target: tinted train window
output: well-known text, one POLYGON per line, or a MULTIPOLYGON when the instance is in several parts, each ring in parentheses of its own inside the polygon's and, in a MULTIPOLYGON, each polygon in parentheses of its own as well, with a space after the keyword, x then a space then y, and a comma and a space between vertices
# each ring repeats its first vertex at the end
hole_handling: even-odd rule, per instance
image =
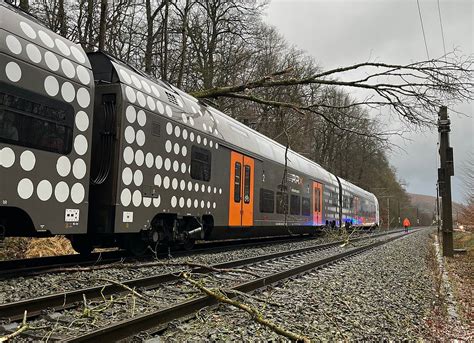
POLYGON ((321 210, 321 203, 320 205, 321 197, 321 192, 319 188, 315 188, 314 190, 315 192, 315 202, 314 206, 315 208, 315 212, 320 212, 321 210))
POLYGON ((249 165, 245 165, 244 168, 244 203, 250 203, 250 185, 251 179, 250 181, 251 175, 251 169, 249 165))
POLYGON ((0 86, 0 142, 4 143, 18 145, 63 154, 67 154, 71 151, 72 145, 72 135, 74 120, 74 109, 70 105, 15 87, 1 83, 0 86))
POLYGON ((285 214, 288 213, 288 197, 287 193, 279 192, 277 192, 277 198, 276 196, 277 205, 276 203, 277 209, 277 213, 281 214, 285 214))
POLYGON ((310 200, 309 198, 303 197, 302 200, 302 215, 305 216, 309 216, 311 215, 311 211, 310 200))
POLYGON ((274 211, 274 193, 273 191, 261 188, 260 191, 260 212, 265 213, 273 213, 274 211))
POLYGON ((290 200, 290 214, 295 215, 300 215, 300 196, 292 194, 290 200))
POLYGON ((209 150, 194 146, 192 146, 191 157, 191 177, 194 179, 204 181, 209 181, 211 177, 211 153, 209 150))
POLYGON ((235 166, 234 186, 234 201, 236 202, 240 202, 241 198, 241 163, 236 161, 235 166))

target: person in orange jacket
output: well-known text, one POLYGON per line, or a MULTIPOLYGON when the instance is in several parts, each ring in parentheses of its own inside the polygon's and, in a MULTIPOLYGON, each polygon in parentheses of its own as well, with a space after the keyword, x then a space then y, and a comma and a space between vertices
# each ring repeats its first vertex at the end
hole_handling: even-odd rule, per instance
POLYGON ((408 218, 405 218, 403 221, 403 225, 405 229, 405 232, 408 232, 408 229, 411 224, 408 218))

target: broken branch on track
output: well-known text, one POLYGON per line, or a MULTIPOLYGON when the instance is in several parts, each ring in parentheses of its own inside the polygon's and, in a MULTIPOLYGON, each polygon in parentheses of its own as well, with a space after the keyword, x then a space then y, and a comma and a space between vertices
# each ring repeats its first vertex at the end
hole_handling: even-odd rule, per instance
POLYGON ((252 319, 258 323, 268 328, 274 332, 280 335, 295 341, 300 342, 310 342, 309 338, 300 334, 295 333, 282 327, 275 323, 267 319, 256 309, 248 305, 239 302, 230 298, 222 291, 218 289, 214 289, 208 288, 204 286, 199 282, 195 280, 188 273, 184 272, 180 274, 180 276, 195 287, 197 288, 210 297, 214 298, 219 302, 225 303, 235 307, 244 311, 251 315, 252 319))

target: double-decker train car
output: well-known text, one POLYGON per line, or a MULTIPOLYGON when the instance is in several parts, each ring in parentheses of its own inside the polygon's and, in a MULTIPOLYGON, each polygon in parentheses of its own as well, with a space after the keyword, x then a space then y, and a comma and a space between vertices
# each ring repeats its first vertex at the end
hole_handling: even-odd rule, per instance
POLYGON ((375 196, 328 172, 317 164, 303 157, 167 83, 152 78, 112 57, 100 52, 86 54, 81 47, 61 37, 14 8, 1 4, 0 9, 0 229, 5 236, 42 236, 62 234, 68 236, 77 252, 89 253, 95 246, 119 246, 135 251, 142 251, 148 244, 169 243, 183 243, 189 248, 196 239, 220 239, 291 234, 311 234, 323 226, 355 225, 371 227, 378 224, 378 204, 375 196))

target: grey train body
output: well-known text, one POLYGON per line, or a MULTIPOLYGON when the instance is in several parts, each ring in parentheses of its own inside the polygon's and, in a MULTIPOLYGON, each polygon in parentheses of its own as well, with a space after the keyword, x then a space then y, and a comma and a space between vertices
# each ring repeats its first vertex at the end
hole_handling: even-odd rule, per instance
POLYGON ((378 202, 374 195, 326 171, 315 163, 288 149, 285 168, 285 147, 277 143, 167 83, 152 78, 103 53, 85 53, 81 47, 52 32, 30 17, 7 5, 0 4, 0 233, 9 236, 32 236, 67 235, 77 250, 87 252, 94 246, 117 245, 133 249, 152 243, 169 242, 192 242, 196 239, 217 239, 294 234, 310 234, 324 226, 350 225, 372 227, 378 225, 378 202))

